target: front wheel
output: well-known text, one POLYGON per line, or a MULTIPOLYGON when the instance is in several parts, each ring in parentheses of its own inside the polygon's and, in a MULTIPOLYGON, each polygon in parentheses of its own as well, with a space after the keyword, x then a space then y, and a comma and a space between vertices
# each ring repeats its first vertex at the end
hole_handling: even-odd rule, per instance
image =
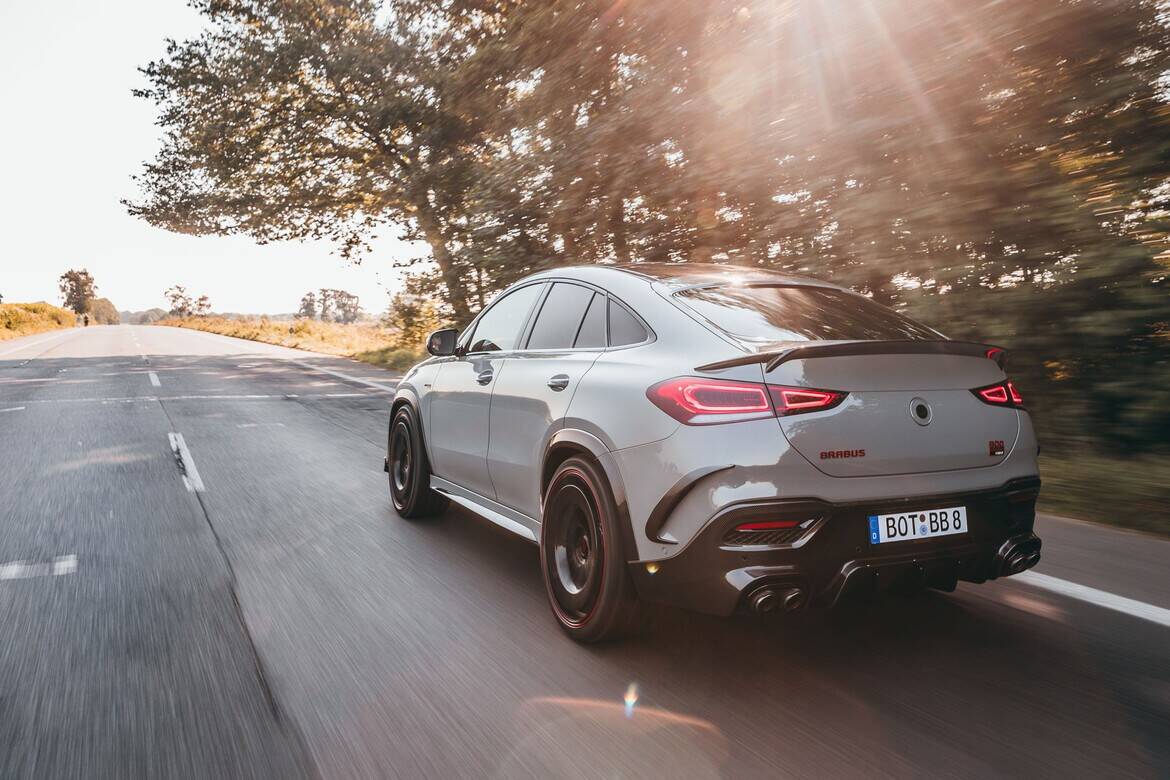
POLYGON ((571 457, 556 470, 545 496, 540 545, 543 576, 552 611, 562 629, 578 642, 595 642, 615 638, 636 631, 642 624, 642 612, 622 554, 618 513, 608 482, 599 466, 589 458, 571 457))
POLYGON ((430 468, 422 442, 421 431, 413 408, 408 404, 403 404, 396 412, 391 421, 388 437, 387 454, 387 467, 391 497, 398 514, 404 518, 413 519, 430 516, 442 512, 448 500, 430 488, 430 468))

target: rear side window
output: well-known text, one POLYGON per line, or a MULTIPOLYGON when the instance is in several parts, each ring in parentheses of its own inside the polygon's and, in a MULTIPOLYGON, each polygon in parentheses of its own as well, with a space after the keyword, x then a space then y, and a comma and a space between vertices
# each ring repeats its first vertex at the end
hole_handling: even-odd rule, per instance
POLYGON ((509 293, 492 304, 476 325, 469 352, 505 351, 515 349, 528 316, 544 285, 540 284, 531 284, 509 293))
POLYGON ((641 343, 648 339, 649 335, 644 326, 625 307, 610 298, 609 305, 609 346, 620 346, 641 343))
POLYGON ((941 334, 894 311, 861 296, 826 288, 795 286, 729 286, 725 287, 685 290, 677 293, 676 298, 728 335, 744 343, 764 343, 788 341, 848 340, 940 340, 941 334))
POLYGON ((573 347, 594 294, 592 290, 578 285, 559 282, 553 285, 540 310, 527 345, 527 349, 565 349, 573 347))
POLYGON ((602 294, 594 294, 577 335, 574 347, 579 348, 594 348, 603 349, 606 345, 606 296, 602 294))

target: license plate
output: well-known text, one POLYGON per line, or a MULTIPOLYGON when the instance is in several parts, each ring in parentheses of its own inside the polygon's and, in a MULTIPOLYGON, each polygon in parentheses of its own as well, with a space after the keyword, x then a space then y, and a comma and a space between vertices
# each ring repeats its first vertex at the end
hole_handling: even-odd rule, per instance
POLYGON ((875 515, 869 515, 870 543, 876 544, 934 537, 963 533, 968 530, 967 525, 966 507, 956 507, 875 515))

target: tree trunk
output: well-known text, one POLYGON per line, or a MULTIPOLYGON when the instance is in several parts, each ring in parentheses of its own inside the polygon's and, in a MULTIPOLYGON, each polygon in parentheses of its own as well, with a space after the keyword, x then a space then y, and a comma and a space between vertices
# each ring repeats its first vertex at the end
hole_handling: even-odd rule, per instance
POLYGON ((447 246, 446 241, 428 204, 417 207, 416 218, 425 239, 431 248, 432 256, 439 268, 442 279, 447 291, 447 297, 457 323, 461 327, 473 319, 468 304, 467 290, 447 246))

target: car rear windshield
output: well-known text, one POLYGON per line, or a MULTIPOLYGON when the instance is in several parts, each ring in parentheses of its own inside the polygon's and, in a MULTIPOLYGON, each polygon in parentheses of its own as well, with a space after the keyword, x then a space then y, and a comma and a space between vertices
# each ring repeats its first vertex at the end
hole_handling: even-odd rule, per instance
POLYGON ((790 341, 840 340, 940 340, 941 334, 861 296, 833 289, 804 286, 758 285, 754 286, 728 286, 683 290, 675 295, 680 301, 726 334, 742 342, 750 344, 790 341))

